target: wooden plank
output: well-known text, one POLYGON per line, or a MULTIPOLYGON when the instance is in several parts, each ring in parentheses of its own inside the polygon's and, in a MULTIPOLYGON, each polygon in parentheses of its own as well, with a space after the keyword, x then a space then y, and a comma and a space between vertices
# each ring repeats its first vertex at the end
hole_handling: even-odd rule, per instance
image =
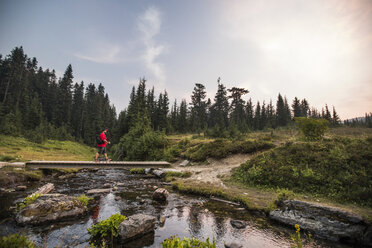
POLYGON ((145 168, 149 167, 154 168, 163 168, 170 167, 170 164, 168 162, 160 161, 112 161, 108 162, 82 161, 30 161, 26 163, 26 167, 33 168, 145 168))

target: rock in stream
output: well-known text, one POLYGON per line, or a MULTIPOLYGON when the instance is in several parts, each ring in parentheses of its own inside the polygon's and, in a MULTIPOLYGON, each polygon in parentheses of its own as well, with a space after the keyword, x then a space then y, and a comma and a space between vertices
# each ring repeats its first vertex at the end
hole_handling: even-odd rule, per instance
POLYGON ((73 197, 62 194, 46 194, 41 196, 34 202, 24 208, 17 214, 16 218, 16 222, 21 225, 29 225, 27 224, 36 225, 47 223, 54 222, 65 219, 74 218, 84 215, 87 211, 87 207, 83 205, 80 201, 73 197))
POLYGON ((285 200, 283 204, 282 208, 270 212, 270 218, 285 224, 292 226, 299 224, 300 228, 311 232, 317 236, 325 239, 351 243, 361 243, 366 245, 370 245, 371 237, 371 233, 367 231, 371 229, 370 223, 368 225, 362 217, 342 210, 337 208, 330 207, 294 200, 285 200))

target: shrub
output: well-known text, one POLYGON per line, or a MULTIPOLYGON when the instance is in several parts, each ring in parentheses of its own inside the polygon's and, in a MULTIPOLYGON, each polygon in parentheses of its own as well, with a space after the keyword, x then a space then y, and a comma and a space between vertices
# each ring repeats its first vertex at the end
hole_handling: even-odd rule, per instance
POLYGON ((279 207, 284 203, 282 202, 289 199, 293 199, 294 193, 292 191, 285 189, 279 189, 277 192, 277 196, 274 202, 275 205, 279 207))
POLYGON ((91 243, 92 241, 93 245, 97 245, 100 246, 105 239, 107 242, 109 237, 111 240, 111 244, 113 241, 113 237, 117 237, 118 235, 118 231, 120 223, 126 219, 128 219, 126 217, 120 214, 114 214, 109 218, 98 223, 90 228, 87 229, 89 233, 91 236, 91 243))
POLYGON ((263 153, 253 158, 234 170, 233 177, 237 180, 247 185, 254 186, 261 186, 275 188, 285 188, 300 193, 319 195, 343 202, 347 202, 356 203, 363 206, 372 206, 372 199, 368 196, 372 195, 372 143, 366 139, 337 138, 330 140, 325 140, 316 142, 292 143, 289 142, 282 146, 263 153))
POLYGON ((5 236, 0 239, 0 247, 2 247, 7 248, 5 247, 14 248, 36 248, 35 244, 27 238, 27 236, 19 234, 13 234, 6 237, 5 236))
POLYGON ((174 236, 172 237, 167 239, 163 241, 162 246, 164 248, 215 248, 217 247, 215 241, 213 240, 212 244, 207 237, 207 239, 205 242, 201 241, 197 238, 193 237, 194 238, 185 238, 182 240, 179 239, 181 238, 174 236))
POLYGON ((168 142, 164 133, 165 132, 155 131, 152 130, 148 118, 144 117, 141 121, 137 121, 136 125, 130 129, 130 131, 120 139, 120 142, 117 149, 117 154, 118 159, 131 160, 142 161, 155 160, 159 160, 163 158, 165 149, 168 144, 168 142))
POLYGON ((80 201, 84 206, 87 206, 89 201, 95 199, 93 198, 88 197, 85 195, 81 195, 75 198, 80 201))
POLYGON ((319 140, 323 137, 325 132, 328 131, 329 125, 329 121, 325 119, 317 119, 302 117, 296 117, 295 120, 301 132, 307 140, 319 140))

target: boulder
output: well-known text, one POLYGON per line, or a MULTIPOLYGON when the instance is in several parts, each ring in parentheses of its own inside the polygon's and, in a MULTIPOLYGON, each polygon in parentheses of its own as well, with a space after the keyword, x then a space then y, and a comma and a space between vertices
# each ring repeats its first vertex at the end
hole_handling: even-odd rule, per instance
POLYGON ((190 163, 190 161, 189 160, 185 160, 179 164, 179 166, 184 167, 189 165, 190 163))
POLYGON ((352 243, 360 243, 367 239, 365 232, 371 226, 366 223, 362 217, 337 208, 299 201, 293 200, 285 200, 281 208, 270 212, 270 218, 277 221, 293 227, 297 223, 301 229, 309 231, 321 238, 337 241, 352 243))
POLYGON ((166 201, 168 196, 169 196, 169 192, 166 189, 162 188, 158 188, 158 190, 157 188, 153 194, 152 198, 157 201, 166 201))
POLYGON ((165 176, 165 172, 161 170, 153 170, 152 173, 153 174, 158 177, 161 178, 165 176))
POLYGON ((34 202, 24 208, 17 214, 16 218, 16 222, 21 225, 36 225, 53 222, 70 218, 75 218, 79 216, 84 215, 87 211, 87 207, 83 205, 80 201, 73 197, 61 194, 46 194, 41 196, 34 202))
POLYGON ((120 224, 119 229, 119 235, 118 235, 120 242, 125 243, 131 240, 141 237, 146 234, 154 231, 156 218, 153 216, 142 214, 136 214, 129 217, 120 224))

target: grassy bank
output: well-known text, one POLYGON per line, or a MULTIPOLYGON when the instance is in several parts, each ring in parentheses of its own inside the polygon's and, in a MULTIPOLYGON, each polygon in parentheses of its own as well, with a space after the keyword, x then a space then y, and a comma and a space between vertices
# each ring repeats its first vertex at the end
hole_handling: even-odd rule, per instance
POLYGON ((197 162, 201 162, 205 161, 209 158, 220 159, 225 158, 230 155, 242 153, 242 154, 246 154, 253 153, 269 149, 275 146, 274 145, 270 137, 266 137, 263 139, 252 139, 245 136, 238 140, 221 139, 195 138, 187 138, 176 140, 173 135, 170 139, 170 145, 166 154, 168 154, 167 160, 171 160, 177 157, 187 159, 191 161, 197 162))
POLYGON ((337 137, 316 142, 288 142, 284 145, 263 153, 246 162, 234 171, 233 176, 234 179, 246 185, 270 188, 283 188, 292 190, 294 192, 314 195, 328 198, 340 202, 349 203, 353 203, 363 206, 372 207, 372 200, 370 196, 372 195, 372 138, 359 138, 337 137))
POLYGON ((52 160, 56 161, 61 160, 69 161, 92 160, 95 155, 95 148, 91 147, 76 142, 68 141, 61 141, 49 140, 41 144, 33 143, 21 137, 16 137, 10 136, 0 135, 0 161, 11 161, 9 162, 18 161, 41 160, 52 160))

